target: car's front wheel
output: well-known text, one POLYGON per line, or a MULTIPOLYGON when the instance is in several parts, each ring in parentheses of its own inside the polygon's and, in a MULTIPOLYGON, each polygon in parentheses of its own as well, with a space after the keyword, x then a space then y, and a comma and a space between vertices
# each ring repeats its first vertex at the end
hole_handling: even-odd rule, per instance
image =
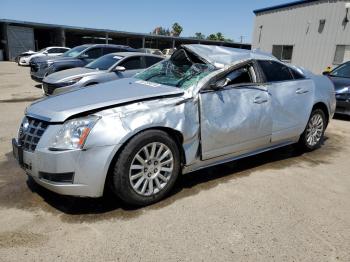
POLYGON ((113 175, 113 190, 122 200, 130 204, 142 206, 150 204, 158 201, 164 197, 170 191, 174 184, 180 171, 180 156, 178 147, 175 141, 166 133, 160 130, 148 130, 137 135, 133 138, 125 145, 116 162, 113 175))
POLYGON ((299 144, 302 148, 303 149, 307 151, 311 151, 319 147, 323 141, 324 137, 324 134, 326 126, 326 119, 324 111, 320 109, 316 109, 314 110, 313 110, 310 116, 309 120, 305 129, 299 140, 299 144))

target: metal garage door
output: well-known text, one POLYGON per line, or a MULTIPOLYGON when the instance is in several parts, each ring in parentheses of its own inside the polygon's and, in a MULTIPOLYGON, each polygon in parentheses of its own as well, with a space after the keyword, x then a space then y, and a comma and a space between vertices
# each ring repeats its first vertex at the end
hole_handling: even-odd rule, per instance
POLYGON ((17 55, 21 53, 30 50, 34 50, 35 48, 34 37, 34 32, 33 28, 14 26, 8 26, 7 29, 8 48, 9 52, 9 60, 14 60, 17 55))

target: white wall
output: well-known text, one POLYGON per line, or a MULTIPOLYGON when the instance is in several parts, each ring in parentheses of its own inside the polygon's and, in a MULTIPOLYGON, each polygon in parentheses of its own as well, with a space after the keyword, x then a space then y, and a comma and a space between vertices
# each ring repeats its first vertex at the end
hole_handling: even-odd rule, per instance
MULTIPOLYGON (((308 3, 277 10, 269 11, 258 14, 255 18, 252 49, 260 49, 267 52, 272 52, 272 45, 294 45, 292 61, 292 64, 302 66, 316 73, 321 73, 328 66, 332 66, 336 45, 350 45, 350 22, 344 28, 342 24, 345 17, 346 11, 345 4, 350 1, 340 0, 322 0, 311 3, 308 3), (319 23, 319 19, 326 19, 326 23, 322 33, 318 33, 319 23), (259 44, 259 27, 263 25, 261 37, 261 41, 259 44)), ((348 18, 350 20, 350 8, 348 18)))

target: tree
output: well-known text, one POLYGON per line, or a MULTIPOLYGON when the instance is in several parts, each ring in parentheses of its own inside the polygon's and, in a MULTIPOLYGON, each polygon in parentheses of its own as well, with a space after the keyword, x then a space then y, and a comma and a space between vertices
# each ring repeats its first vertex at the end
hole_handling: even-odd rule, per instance
POLYGON ((216 39, 219 41, 224 41, 225 39, 222 33, 221 32, 217 32, 219 33, 216 33, 216 39))
POLYGON ((160 26, 158 27, 157 27, 153 30, 152 34, 158 35, 162 35, 169 36, 170 34, 170 30, 160 26))
POLYGON ((217 38, 216 34, 211 34, 206 38, 209 40, 217 40, 217 38))
POLYGON ((180 35, 183 30, 183 28, 179 23, 175 22, 172 26, 172 35, 177 37, 180 36, 180 35))
POLYGON ((197 39, 205 39, 205 35, 200 32, 196 32, 194 37, 197 39))

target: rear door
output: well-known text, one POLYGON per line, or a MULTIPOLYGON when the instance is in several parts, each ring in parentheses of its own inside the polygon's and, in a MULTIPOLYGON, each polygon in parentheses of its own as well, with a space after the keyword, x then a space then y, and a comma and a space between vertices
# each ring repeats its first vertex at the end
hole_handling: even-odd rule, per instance
POLYGON ((300 73, 283 64, 276 61, 257 61, 260 67, 265 76, 265 81, 269 92, 272 98, 272 119, 273 123, 272 128, 272 134, 271 141, 276 142, 293 138, 299 136, 303 131, 309 118, 312 107, 313 96, 313 91, 314 85, 312 80, 306 78, 300 73))

